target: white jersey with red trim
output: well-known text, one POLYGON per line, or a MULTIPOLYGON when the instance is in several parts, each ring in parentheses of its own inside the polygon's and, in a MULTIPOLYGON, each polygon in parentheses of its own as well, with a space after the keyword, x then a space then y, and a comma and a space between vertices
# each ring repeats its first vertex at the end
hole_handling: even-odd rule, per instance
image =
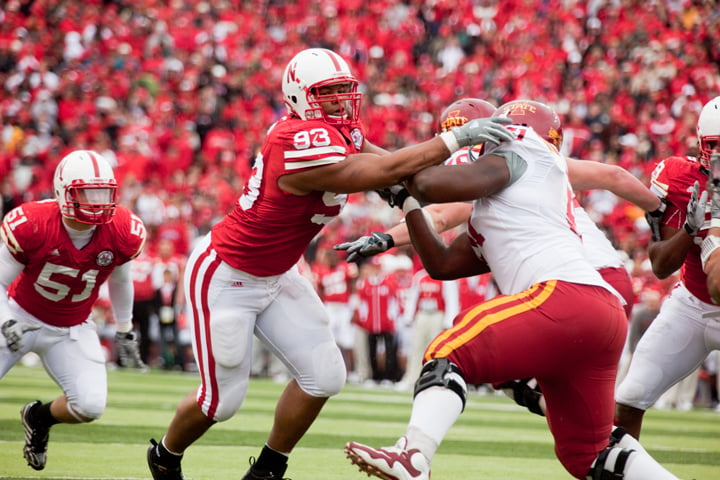
POLYGON ((212 229, 212 243, 221 259, 233 267, 256 276, 264 277, 281 274, 295 265, 311 241, 322 228, 340 213, 347 200, 347 194, 317 191, 301 196, 280 190, 278 180, 281 175, 299 172, 343 161, 348 155, 360 152, 364 143, 364 133, 360 126, 336 128, 322 121, 302 120, 292 117, 284 117, 270 128, 264 143, 255 161, 251 176, 247 183, 235 209, 212 229))
POLYGON ((475 200, 471 217, 468 223, 468 234, 475 245, 476 254, 487 261, 502 294, 512 294, 520 292, 539 282, 554 279, 577 283, 609 287, 585 256, 575 220, 575 210, 573 193, 567 175, 567 163, 552 145, 541 138, 530 128, 519 126, 510 126, 517 134, 516 140, 502 143, 486 153, 512 152, 524 160, 528 166, 517 180, 495 195, 475 200))
POLYGON ((482 154, 483 145, 474 145, 469 147, 460 149, 452 153, 450 157, 444 161, 444 165, 456 165, 472 163, 476 159, 482 154))
POLYGON ((0 233, 11 254, 25 267, 8 289, 8 296, 14 299, 20 307, 41 321, 53 326, 66 327, 80 324, 86 321, 98 296, 100 287, 116 267, 125 263, 137 256, 142 250, 147 235, 142 221, 125 207, 118 205, 111 223, 96 226, 90 243, 77 250, 63 225, 58 203, 53 200, 26 203, 12 210, 5 216, 0 233))
POLYGON ((592 219, 584 208, 576 202, 575 217, 577 229, 581 236, 586 256, 592 265, 597 269, 611 267, 615 268, 623 266, 622 258, 605 234, 592 219))

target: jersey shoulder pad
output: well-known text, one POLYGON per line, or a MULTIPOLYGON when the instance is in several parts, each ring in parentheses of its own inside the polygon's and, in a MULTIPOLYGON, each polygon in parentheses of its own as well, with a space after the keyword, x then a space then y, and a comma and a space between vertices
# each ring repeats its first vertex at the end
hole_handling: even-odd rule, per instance
POLYGON ((667 198, 671 196, 673 192, 686 191, 688 187, 692 185, 700 172, 701 164, 693 157, 671 156, 660 161, 653 171, 651 177, 651 183, 650 187, 651 191, 661 198, 667 198))
POLYGON ((268 139, 272 143, 278 143, 282 151, 284 169, 288 174, 341 162, 351 153, 348 143, 338 129, 324 122, 316 120, 306 120, 290 119, 283 125, 277 125, 270 134, 274 139, 268 139))
POLYGON ((57 228, 61 218, 56 200, 43 200, 45 201, 29 202, 21 205, 8 212, 3 219, 0 229, 0 236, 12 254, 20 261, 24 257, 25 253, 36 249, 46 241, 49 229, 57 228))
POLYGON ((119 244, 120 252, 130 260, 138 256, 142 251, 146 241, 147 233, 143 221, 126 207, 118 204, 113 221, 109 224, 114 231, 119 244))

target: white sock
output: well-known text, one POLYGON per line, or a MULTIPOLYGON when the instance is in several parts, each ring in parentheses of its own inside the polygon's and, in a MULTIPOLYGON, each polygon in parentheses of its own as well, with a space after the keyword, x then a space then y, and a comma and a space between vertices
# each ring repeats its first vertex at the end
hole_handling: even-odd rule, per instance
POLYGON ((414 400, 407 432, 408 442, 408 448, 417 448, 430 460, 434 455, 437 448, 462 411, 463 407, 462 401, 458 395, 448 388, 436 387, 431 387, 418 393, 414 400))

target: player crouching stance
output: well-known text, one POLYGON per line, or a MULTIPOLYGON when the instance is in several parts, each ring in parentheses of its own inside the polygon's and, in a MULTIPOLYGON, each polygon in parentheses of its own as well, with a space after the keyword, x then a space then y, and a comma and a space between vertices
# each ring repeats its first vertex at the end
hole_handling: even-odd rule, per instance
POLYGON ((64 157, 56 169, 54 179, 55 199, 26 203, 10 211, 5 217, 0 228, 0 333, 0 379, 27 353, 33 352, 39 355, 46 370, 64 392, 50 403, 30 402, 20 411, 25 433, 24 458, 34 470, 45 468, 50 427, 58 423, 87 423, 99 418, 105 410, 107 395, 107 380, 104 351, 101 347, 95 325, 89 318, 101 285, 107 281, 114 317, 118 325, 116 348, 125 365, 143 366, 132 329, 133 288, 129 262, 141 252, 147 235, 142 221, 126 208, 116 204, 117 185, 111 166, 102 156, 93 151, 77 150, 64 157))

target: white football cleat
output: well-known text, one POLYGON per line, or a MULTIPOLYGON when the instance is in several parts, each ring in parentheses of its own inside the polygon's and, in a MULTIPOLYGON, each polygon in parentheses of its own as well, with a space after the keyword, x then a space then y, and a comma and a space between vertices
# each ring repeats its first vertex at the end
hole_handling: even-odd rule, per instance
POLYGON ((430 465, 425 456, 417 449, 407 450, 407 438, 403 436, 391 447, 375 448, 355 442, 348 442, 344 449, 347 457, 363 472, 385 480, 430 480, 430 465))

